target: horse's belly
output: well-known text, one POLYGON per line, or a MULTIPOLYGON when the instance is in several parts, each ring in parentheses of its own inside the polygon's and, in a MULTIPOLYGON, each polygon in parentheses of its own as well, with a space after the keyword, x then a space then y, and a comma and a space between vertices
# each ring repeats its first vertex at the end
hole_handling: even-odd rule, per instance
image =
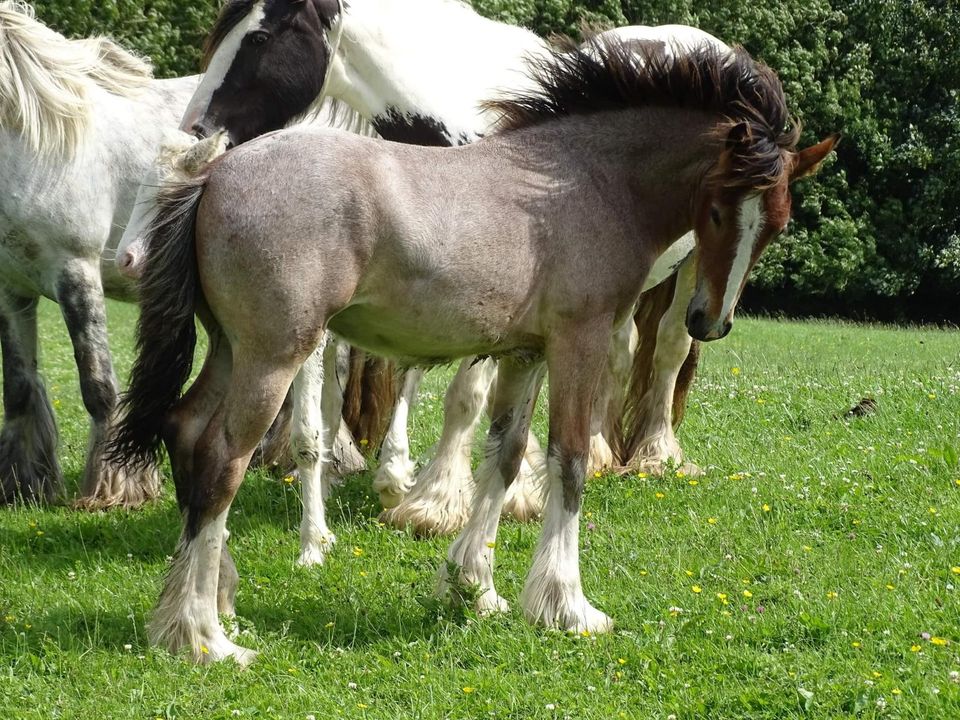
POLYGON ((496 328, 479 314, 472 316, 461 313, 450 313, 442 307, 422 308, 410 307, 391 309, 366 305, 352 305, 331 318, 330 328, 353 344, 377 354, 427 363, 443 362, 475 354, 495 354, 538 344, 535 339, 518 332, 496 328))

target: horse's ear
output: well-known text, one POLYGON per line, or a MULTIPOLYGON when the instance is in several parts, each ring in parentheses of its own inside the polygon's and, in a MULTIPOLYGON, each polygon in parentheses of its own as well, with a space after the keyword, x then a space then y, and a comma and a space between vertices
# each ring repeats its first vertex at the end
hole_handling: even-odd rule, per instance
POLYGON ((790 174, 790 183, 816 173, 825 159, 834 149, 840 138, 840 134, 834 134, 817 144, 796 153, 794 159, 790 174))
POLYGON ((226 151, 228 142, 226 132, 221 131, 198 142, 181 155, 176 162, 177 167, 190 177, 197 176, 207 164, 226 151))
POLYGON ((312 0, 315 6, 321 20, 328 29, 334 20, 342 11, 342 5, 341 0, 312 0))

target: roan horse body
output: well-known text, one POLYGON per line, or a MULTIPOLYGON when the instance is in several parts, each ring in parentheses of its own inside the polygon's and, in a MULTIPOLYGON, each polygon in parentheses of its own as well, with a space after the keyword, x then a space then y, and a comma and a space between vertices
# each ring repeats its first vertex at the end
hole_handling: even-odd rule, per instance
POLYGON ((694 335, 707 338, 726 335, 747 272, 790 215, 789 181, 811 172, 833 147, 832 139, 798 153, 781 86, 773 73, 739 50, 732 58, 708 46, 684 56, 648 49, 638 55, 621 43, 594 41, 585 52, 570 47, 535 66, 538 87, 527 95, 495 103, 505 130, 467 147, 443 150, 394 144, 327 131, 286 130, 243 145, 214 162, 201 177, 164 195, 144 272, 137 358, 121 431, 114 449, 120 456, 151 459, 166 442, 186 526, 150 628, 151 640, 175 651, 186 647, 196 661, 253 658, 224 635, 216 610, 231 612, 236 573, 219 571, 229 563, 225 542, 227 513, 252 452, 275 416, 303 361, 313 353, 328 327, 362 347, 405 360, 431 363, 469 354, 494 355, 501 360, 487 448, 470 519, 450 549, 440 588, 479 586, 478 610, 503 611, 507 604, 493 589, 493 555, 502 502, 519 466, 539 385, 546 369, 551 373, 546 522, 520 602, 529 621, 576 631, 604 632, 613 622, 583 596, 578 564, 578 519, 589 445, 590 415, 613 331, 630 315, 657 255, 691 228, 697 233, 699 263, 686 323, 694 335), (185 396, 177 398, 190 370, 195 309, 215 338, 200 376, 185 396))
MULTIPOLYGON (((489 132, 495 117, 482 109, 481 101, 504 92, 526 90, 530 82, 522 71, 522 57, 549 53, 548 44, 529 31, 486 20, 457 0, 426 0, 404 4, 390 0, 356 0, 343 12, 335 0, 297 3, 286 0, 237 0, 227 5, 210 38, 210 69, 191 107, 196 132, 208 133, 223 127, 237 144, 281 124, 304 109, 291 99, 312 98, 322 87, 325 95, 341 99, 373 124, 386 139, 422 144, 441 145, 471 142, 489 132), (295 73, 285 71, 294 60, 302 64, 295 73)), ((375 485, 387 507, 400 503, 382 517, 387 522, 425 534, 456 531, 466 519, 471 491, 470 444, 495 370, 492 362, 463 362, 445 400, 446 423, 436 453, 414 481, 406 436, 406 414, 415 397, 419 372, 409 373, 381 454, 375 485)), ((659 322, 675 293, 672 280, 645 298, 634 404, 644 411, 631 413, 646 422, 631 422, 630 463, 643 470, 662 469, 665 463, 683 459, 672 426, 681 415, 694 366, 676 381, 691 344, 681 317, 690 298, 679 291, 676 305, 659 322)), ((605 384, 606 394, 598 399, 592 431, 598 468, 614 461, 602 435, 614 435, 622 401, 610 396, 622 395, 631 360, 624 355, 632 327, 627 327, 610 361, 621 366, 605 384)), ((674 42, 686 49, 708 41, 725 50, 724 44, 693 27, 620 28, 609 33, 640 43, 674 42)), ((521 474, 505 507, 518 517, 528 517, 540 509, 542 501, 529 473, 521 474)), ((677 243, 647 283, 650 290, 672 275, 693 247, 692 236, 677 243)), ((302 560, 324 556, 310 539, 313 535, 330 536, 319 519, 304 513, 302 560)), ((309 428, 298 422, 308 441, 294 438, 294 447, 312 457, 309 428)), ((529 455, 535 467, 538 449, 531 435, 529 455)), ((311 477, 309 458, 301 464, 301 477, 311 477)), ((687 261, 683 275, 688 282, 694 263, 687 261)), ((304 393, 318 395, 306 383, 299 385, 304 393)), ((137 248, 125 248, 132 261, 137 248)))

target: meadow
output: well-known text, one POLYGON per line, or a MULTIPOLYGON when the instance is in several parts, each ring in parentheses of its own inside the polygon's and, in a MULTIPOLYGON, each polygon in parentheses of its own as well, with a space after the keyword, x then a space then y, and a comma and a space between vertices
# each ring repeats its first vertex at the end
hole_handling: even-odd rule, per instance
MULTIPOLYGON (((450 611, 431 601, 434 577, 449 540, 418 541, 380 524, 368 474, 346 480, 329 502, 338 545, 324 568, 297 568, 299 487, 293 480, 250 471, 231 514, 231 547, 242 578, 237 603, 241 641, 262 653, 252 667, 196 667, 146 645, 143 626, 179 533, 180 521, 168 483, 162 500, 136 513, 82 514, 63 508, 0 508, 0 718, 677 718, 958 718, 960 705, 960 332, 741 319, 728 339, 707 347, 680 439, 690 459, 706 467, 705 476, 602 476, 589 479, 582 528, 582 568, 587 597, 618 621, 611 636, 575 636, 529 627, 516 607, 504 617, 484 619, 450 611), (846 411, 866 396, 877 402, 874 413, 846 419, 846 411)), ((42 307, 43 371, 61 423, 61 458, 72 494, 81 471, 87 432, 73 357, 55 305, 42 307)), ((497 590, 515 605, 540 528, 506 521, 497 541, 497 590)), ((412 426, 415 451, 424 453, 438 434, 446 369, 432 373, 412 426)), ((110 315, 117 365, 124 378, 131 362, 134 308, 113 304, 110 315)), ((541 406, 536 428, 543 439, 546 424, 541 406)))

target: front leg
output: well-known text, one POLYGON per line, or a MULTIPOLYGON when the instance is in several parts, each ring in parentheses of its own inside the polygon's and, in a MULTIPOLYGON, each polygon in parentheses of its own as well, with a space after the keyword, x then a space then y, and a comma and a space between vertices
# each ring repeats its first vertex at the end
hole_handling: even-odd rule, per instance
POLYGON ((373 483, 373 489, 378 492, 381 502, 385 508, 393 508, 400 504, 415 484, 415 464, 410 455, 408 428, 409 415, 416 403, 420 385, 425 372, 423 368, 412 367, 404 371, 403 386, 395 404, 388 429, 380 453, 380 464, 373 483))
POLYGON ((444 423, 435 454, 417 476, 413 489, 398 506, 382 514, 382 521, 398 528, 409 527, 416 536, 427 536, 449 534, 458 531, 467 520, 468 510, 475 488, 471 467, 472 445, 476 427, 480 420, 497 367, 496 362, 490 359, 467 358, 462 361, 444 399, 444 423))
POLYGON ((95 263, 77 262, 66 267, 59 276, 57 286, 58 300, 72 341, 80 379, 83 402, 93 421, 80 497, 76 505, 86 509, 103 509, 116 506, 137 507, 158 495, 160 486, 160 476, 156 466, 135 469, 125 468, 108 458, 105 450, 112 433, 117 402, 117 383, 109 350, 103 293, 98 268, 95 263))
POLYGON ((301 482, 303 497, 303 512, 300 531, 301 549, 298 563, 305 566, 321 565, 337 540, 326 523, 325 504, 328 489, 330 454, 340 422, 343 395, 337 376, 337 341, 327 334, 319 346, 303 365, 298 373, 293 385, 294 407, 292 446, 301 482))
MULTIPOLYGON (((692 255, 684 263, 678 272, 673 300, 659 322, 652 362, 652 372, 650 384, 631 412, 636 424, 630 435, 635 439, 628 451, 628 468, 652 474, 662 474, 670 465, 681 466, 687 474, 702 474, 696 465, 683 463, 683 454, 674 431, 677 414, 675 394, 679 395, 681 412, 689 387, 685 387, 677 394, 678 379, 691 350, 691 339, 685 325, 686 310, 693 295, 695 284, 695 259, 692 255)), ((688 385, 692 378, 692 372, 682 380, 688 385)))
POLYGON ((606 632, 612 628, 613 620, 589 604, 582 590, 579 563, 579 516, 588 460, 590 431, 590 412, 597 390, 604 363, 603 351, 609 347, 610 326, 598 322, 590 325, 566 329, 562 336, 553 336, 548 344, 548 369, 550 376, 550 437, 548 445, 548 490, 543 529, 520 600, 525 615, 530 622, 573 632, 606 632))

